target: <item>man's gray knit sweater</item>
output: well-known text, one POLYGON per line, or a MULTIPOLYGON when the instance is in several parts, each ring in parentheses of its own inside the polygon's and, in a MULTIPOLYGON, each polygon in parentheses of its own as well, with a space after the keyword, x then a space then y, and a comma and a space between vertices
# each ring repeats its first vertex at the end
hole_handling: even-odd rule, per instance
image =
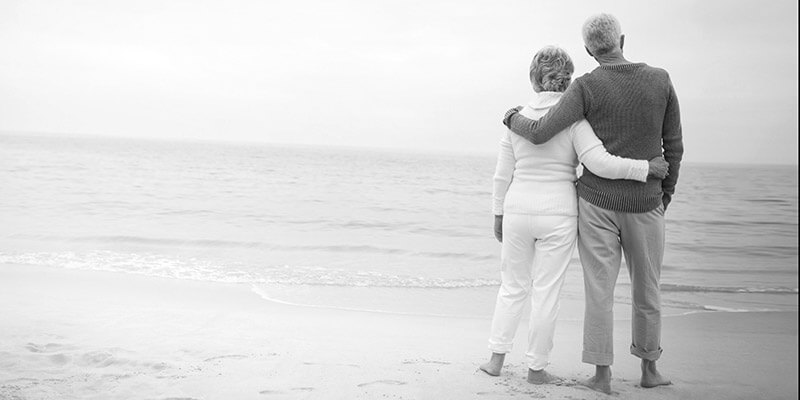
POLYGON ((622 157, 648 160, 662 155, 663 145, 663 155, 669 164, 669 175, 663 180, 650 177, 646 183, 627 180, 610 180, 598 177, 586 168, 577 185, 578 196, 601 208, 617 211, 636 213, 646 212, 657 208, 661 204, 668 205, 674 192, 683 153, 682 136, 678 101, 668 74, 664 69, 651 67, 643 63, 629 63, 614 65, 602 65, 591 72, 577 79, 567 90, 557 105, 538 121, 532 120, 516 113, 507 116, 506 121, 510 129, 535 144, 544 143, 571 124, 584 118, 589 122, 610 153, 622 157))

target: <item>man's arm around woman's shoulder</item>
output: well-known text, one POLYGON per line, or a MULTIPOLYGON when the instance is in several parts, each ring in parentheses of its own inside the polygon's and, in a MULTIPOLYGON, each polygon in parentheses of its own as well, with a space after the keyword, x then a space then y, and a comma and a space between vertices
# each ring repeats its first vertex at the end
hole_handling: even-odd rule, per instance
POLYGON ((580 80, 576 80, 573 84, 569 86, 557 104, 550 109, 547 114, 537 121, 530 119, 519 114, 519 108, 510 109, 504 117, 503 122, 511 131, 521 136, 534 144, 544 144, 572 124, 584 118, 585 114, 585 104, 583 90, 580 80))

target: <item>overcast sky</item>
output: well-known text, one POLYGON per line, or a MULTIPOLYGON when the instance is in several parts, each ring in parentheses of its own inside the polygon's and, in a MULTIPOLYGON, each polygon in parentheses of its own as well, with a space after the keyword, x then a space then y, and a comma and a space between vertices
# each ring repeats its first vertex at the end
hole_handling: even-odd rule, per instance
POLYGON ((544 45, 561 45, 574 57, 577 76, 597 67, 583 49, 579 30, 586 17, 597 12, 611 12, 619 18, 626 36, 625 57, 668 69, 680 99, 687 161, 797 164, 798 98, 798 31, 796 0, 610 1, 449 1, 441 0, 407 1, 356 0, 344 1, 169 0, 91 1, 5 1, 0 2, 0 131, 75 133, 116 136, 360 146, 493 153, 502 128, 499 120, 508 108, 528 101, 531 91, 527 73, 531 56, 544 45))

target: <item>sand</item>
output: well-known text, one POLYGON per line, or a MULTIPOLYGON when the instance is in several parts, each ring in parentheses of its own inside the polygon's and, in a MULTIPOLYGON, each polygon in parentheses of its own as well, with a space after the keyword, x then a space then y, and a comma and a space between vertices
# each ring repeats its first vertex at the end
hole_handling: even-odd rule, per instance
POLYGON ((549 371, 566 379, 566 384, 535 386, 526 383, 523 353, 524 327, 500 377, 489 377, 476 369, 489 356, 485 340, 491 321, 487 318, 459 318, 404 315, 303 307, 269 302, 256 295, 248 285, 173 280, 117 273, 0 264, 0 399, 525 399, 797 399, 798 315, 794 312, 732 313, 717 312, 668 317, 663 320, 664 354, 658 366, 676 383, 672 386, 650 389, 638 387, 639 362, 628 354, 630 321, 620 320, 615 325, 614 395, 608 396, 577 386, 572 382, 588 377, 594 369, 580 362, 581 321, 560 321, 549 371))

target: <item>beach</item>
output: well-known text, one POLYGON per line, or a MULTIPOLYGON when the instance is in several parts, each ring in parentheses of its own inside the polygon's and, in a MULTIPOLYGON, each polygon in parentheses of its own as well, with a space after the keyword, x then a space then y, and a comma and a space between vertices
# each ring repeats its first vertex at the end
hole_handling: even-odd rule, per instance
POLYGON ((489 355, 485 347, 490 318, 464 318, 353 311, 287 305, 263 300, 248 285, 158 278, 114 272, 72 270, 0 264, 0 395, 2 399, 492 399, 521 398, 580 399, 792 399, 797 397, 797 312, 706 312, 664 318, 663 327, 664 354, 658 366, 675 384, 650 390, 638 387, 638 360, 628 354, 629 320, 615 321, 614 393, 611 397, 574 385, 591 374, 591 367, 580 362, 581 321, 560 321, 549 371, 565 379, 564 384, 536 386, 525 383, 524 324, 500 377, 489 377, 476 369, 489 355))

